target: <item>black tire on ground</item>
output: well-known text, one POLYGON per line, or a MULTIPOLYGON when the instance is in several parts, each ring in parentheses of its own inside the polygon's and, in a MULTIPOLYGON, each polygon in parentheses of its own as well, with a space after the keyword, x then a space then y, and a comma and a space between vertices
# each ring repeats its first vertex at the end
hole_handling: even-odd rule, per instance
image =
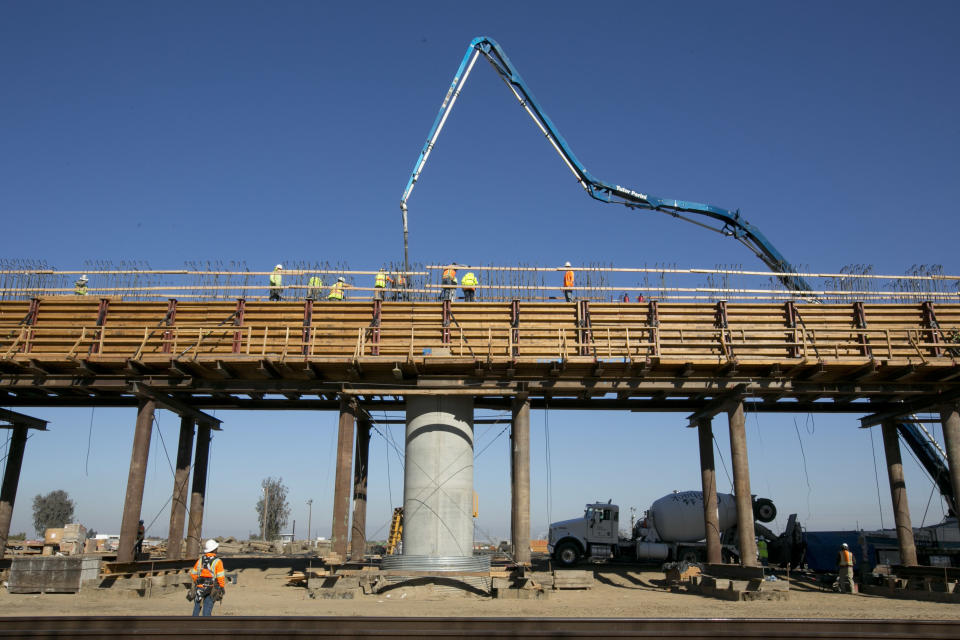
POLYGON ((568 567, 575 565, 581 560, 581 552, 579 546, 575 543, 571 541, 563 541, 555 548, 553 556, 556 563, 561 566, 568 567))
POLYGON ((755 501, 754 508, 754 514, 757 520, 764 523, 772 522, 776 518, 777 510, 774 504, 771 500, 764 498, 760 498, 755 501))

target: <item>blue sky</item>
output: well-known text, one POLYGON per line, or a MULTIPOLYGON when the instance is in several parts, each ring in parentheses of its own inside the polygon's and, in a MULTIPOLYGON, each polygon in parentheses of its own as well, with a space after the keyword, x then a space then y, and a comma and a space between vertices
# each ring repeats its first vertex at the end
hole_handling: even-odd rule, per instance
MULTIPOLYGON (((3 257, 43 260, 64 269, 82 268, 86 260, 145 261, 155 268, 178 268, 187 260, 244 260, 252 269, 290 260, 343 262, 365 270, 401 256, 399 196, 469 40, 483 34, 499 41, 583 164, 600 179, 656 195, 740 209, 790 261, 820 272, 869 263, 877 272, 899 274, 915 264, 941 264, 947 273, 960 273, 953 235, 960 138, 956 3, 595 2, 458 3, 182 2, 6 3, 0 11, 0 212, 7 223, 3 257)), ((625 267, 651 265, 763 267, 738 243, 660 214, 637 213, 588 199, 491 69, 479 62, 409 202, 412 260, 506 264, 609 263, 625 267)), ((666 491, 699 487, 696 438, 679 415, 537 412, 533 416, 534 534, 542 533, 548 520, 572 516, 587 500, 610 498, 641 510, 666 491), (551 483, 544 467, 546 422, 550 422, 551 483)), ((851 416, 779 417, 748 417, 754 489, 816 528, 869 527, 892 522, 882 466, 878 502, 870 437, 851 416)), ((243 535, 257 529, 253 506, 261 477, 284 476, 299 531, 307 519, 305 500, 312 497, 314 534, 329 535, 335 414, 230 413, 213 446, 206 533, 243 535)), ((102 531, 118 530, 134 417, 133 410, 94 411, 89 463, 86 459, 91 411, 29 411, 52 422, 52 431, 30 438, 12 529, 29 531, 31 498, 62 487, 77 500, 79 520, 102 531)), ((505 432, 477 460, 477 487, 482 508, 477 530, 499 539, 508 533, 505 432)), ((372 444, 371 537, 403 494, 399 460, 378 435, 372 444)), ((143 514, 148 522, 162 510, 173 482, 161 447, 152 452, 143 514)), ((914 520, 920 522, 931 489, 921 471, 907 462, 914 520)), ((161 411, 160 426, 172 458, 177 420, 161 411)), ((478 450, 503 429, 480 426, 478 450)), ((714 427, 727 459, 724 421, 714 427)), ((166 514, 148 532, 165 536, 166 514)))

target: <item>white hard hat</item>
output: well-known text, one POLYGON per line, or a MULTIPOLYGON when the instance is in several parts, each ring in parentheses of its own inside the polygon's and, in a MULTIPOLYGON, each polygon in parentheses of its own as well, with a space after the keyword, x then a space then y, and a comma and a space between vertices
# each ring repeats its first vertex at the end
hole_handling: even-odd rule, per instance
POLYGON ((572 264, 568 261, 566 262, 565 262, 564 266, 566 267, 570 267, 571 265, 572 264))
POLYGON ((85 273, 80 279, 84 281, 87 281, 88 279, 88 277, 85 273))
POLYGON ((846 543, 842 543, 842 548, 846 549, 848 548, 848 544, 846 543))
POLYGON ((282 271, 283 267, 282 264, 277 264, 275 267, 275 269, 281 269, 282 271))
POLYGON ((338 282, 344 282, 345 280, 342 276, 340 277, 338 277, 338 282))
POLYGON ((209 553, 215 551, 219 546, 216 540, 212 539, 208 539, 204 546, 204 553, 209 553))

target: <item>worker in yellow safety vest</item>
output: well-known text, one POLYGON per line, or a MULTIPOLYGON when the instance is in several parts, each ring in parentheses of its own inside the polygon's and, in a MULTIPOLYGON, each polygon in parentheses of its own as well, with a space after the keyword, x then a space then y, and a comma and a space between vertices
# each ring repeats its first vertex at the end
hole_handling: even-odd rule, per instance
POLYGON ((564 275, 563 284, 563 291, 566 303, 572 301, 572 289, 574 285, 574 273, 572 269, 570 269, 571 263, 567 261, 564 266, 567 269, 564 275))
POLYGON ((849 549, 847 543, 843 543, 837 557, 838 579, 837 585, 840 592, 846 591, 851 593, 855 593, 854 572, 854 557, 852 553, 849 549))
POLYGON ((463 277, 461 281, 461 287, 463 291, 465 302, 471 302, 475 301, 475 287, 479 284, 477 278, 473 272, 467 272, 463 277))
POLYGON ((349 286, 346 284, 345 280, 341 275, 331 287, 327 299, 333 301, 343 301, 345 298, 345 288, 349 286))
POLYGON ((81 278, 75 281, 75 286, 74 295, 88 295, 88 287, 87 289, 88 278, 85 273, 81 278))
POLYGON ((389 281, 392 287, 393 280, 381 266, 375 277, 374 290, 374 300, 384 300, 384 291, 389 281))
POLYGON ((282 278, 281 273, 283 268, 281 264, 277 264, 269 278, 270 289, 269 290, 269 301, 281 301, 282 283, 282 278))
POLYGON ((440 296, 440 301, 447 300, 452 301, 455 296, 455 289, 457 285, 456 268, 456 263, 452 263, 443 270, 441 282, 443 288, 442 288, 440 296))
POLYGON ((317 300, 320 296, 323 285, 322 280, 318 275, 313 275, 308 281, 308 285, 307 300, 317 300))

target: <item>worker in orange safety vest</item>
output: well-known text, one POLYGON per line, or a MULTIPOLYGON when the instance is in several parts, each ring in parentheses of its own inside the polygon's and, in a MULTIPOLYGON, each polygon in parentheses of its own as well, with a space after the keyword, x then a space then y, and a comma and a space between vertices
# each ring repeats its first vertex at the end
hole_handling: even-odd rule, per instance
POLYGON ((221 600, 225 592, 226 577, 223 563, 216 553, 219 544, 214 539, 210 539, 205 542, 203 555, 198 559, 190 573, 194 584, 187 596, 188 600, 194 600, 194 606, 193 617, 201 615, 210 617, 215 602, 221 600))
POLYGON ((456 269, 457 263, 452 263, 443 270, 441 283, 443 288, 441 289, 440 300, 453 300, 455 296, 455 289, 457 284, 456 269))
POLYGON ((852 553, 849 549, 847 543, 843 543, 837 557, 838 579, 838 589, 842 592, 846 591, 851 593, 855 593, 854 572, 854 557, 852 553))
POLYGON ((564 265, 567 269, 564 275, 563 284, 563 290, 566 303, 572 301, 572 289, 574 285, 574 273, 571 268, 570 270, 571 264, 568 260, 564 265))

